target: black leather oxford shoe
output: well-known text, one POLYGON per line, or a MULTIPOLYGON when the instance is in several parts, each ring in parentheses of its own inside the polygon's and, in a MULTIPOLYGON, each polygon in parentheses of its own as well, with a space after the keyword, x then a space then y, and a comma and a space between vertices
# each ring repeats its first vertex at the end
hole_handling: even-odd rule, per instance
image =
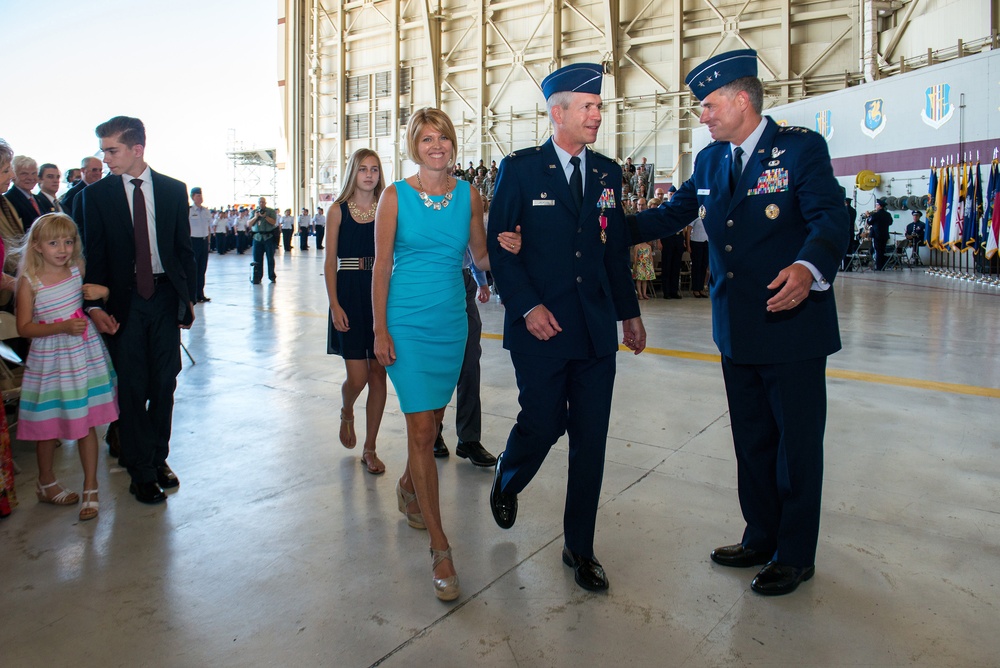
POLYGON ((564 546, 562 553, 563 562, 574 570, 575 580, 580 587, 592 591, 600 591, 607 590, 609 585, 607 577, 603 568, 595 557, 582 557, 574 553, 564 546))
POLYGON ((166 463, 157 467, 157 482, 162 489, 167 489, 179 487, 179 480, 176 475, 166 463))
POLYGON ((497 524, 504 529, 508 529, 513 526, 516 518, 518 506, 517 495, 504 493, 501 490, 502 473, 501 467, 503 452, 496 461, 494 479, 490 494, 490 505, 493 516, 497 524))
POLYGON ((138 483, 132 482, 129 488, 129 492, 134 495, 137 501, 147 504, 155 504, 160 503, 166 500, 166 496, 163 491, 157 483, 152 482, 138 483))
POLYGON ((811 566, 802 568, 784 565, 771 561, 764 566, 753 580, 750 587, 759 594, 773 596, 788 594, 794 591, 800 583, 809 580, 815 573, 815 567, 811 566))
POLYGON ((746 567, 763 565, 769 562, 771 558, 771 553, 766 553, 745 547, 741 544, 736 544, 727 546, 719 547, 712 551, 710 556, 713 561, 721 565, 732 567, 746 567))
POLYGON ((444 458, 449 457, 449 451, 444 441, 442 433, 442 427, 440 424, 435 442, 433 452, 435 458, 444 458))
POLYGON ((479 441, 459 441, 456 447, 456 454, 461 458, 466 458, 474 465, 478 467, 491 467, 495 465, 496 459, 492 454, 487 451, 479 441))

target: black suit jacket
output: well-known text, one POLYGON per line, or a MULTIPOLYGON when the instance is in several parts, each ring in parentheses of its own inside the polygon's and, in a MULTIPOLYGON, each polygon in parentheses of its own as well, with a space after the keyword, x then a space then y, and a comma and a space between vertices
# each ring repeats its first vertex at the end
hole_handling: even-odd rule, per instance
POLYGON ((75 184, 64 194, 60 200, 60 204, 64 213, 74 218, 78 223, 82 222, 77 218, 78 214, 74 209, 74 202, 78 196, 87 185, 82 179, 75 184))
POLYGON ((40 215, 32 205, 32 201, 39 205, 39 210, 43 213, 47 213, 46 208, 41 205, 33 195, 30 201, 17 187, 12 184, 9 189, 4 195, 17 212, 23 224, 25 231, 27 231, 36 218, 40 215))
POLYGON ((40 192, 33 195, 38 204, 42 215, 56 211, 54 204, 42 193, 40 192))
MULTIPOLYGON (((86 188, 80 196, 81 220, 76 221, 85 232, 86 270, 85 282, 106 285, 111 291, 106 305, 91 301, 87 306, 102 306, 123 326, 127 320, 132 296, 135 287, 135 247, 133 223, 122 177, 111 174, 86 188)), ((160 259, 170 284, 178 295, 178 322, 191 322, 191 304, 196 300, 196 273, 194 256, 191 245, 186 184, 151 170, 154 195, 156 236, 160 259)))

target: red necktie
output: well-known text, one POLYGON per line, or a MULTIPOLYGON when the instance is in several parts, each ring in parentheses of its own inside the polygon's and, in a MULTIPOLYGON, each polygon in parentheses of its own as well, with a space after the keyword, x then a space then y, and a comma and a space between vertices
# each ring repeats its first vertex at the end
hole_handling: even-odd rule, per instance
POLYGON ((149 235, 147 224, 146 205, 144 196, 141 189, 142 179, 132 179, 131 182, 135 187, 133 194, 133 216, 135 247, 136 284, 138 294, 145 299, 150 299, 153 295, 155 290, 153 276, 149 235))
POLYGON ((28 198, 36 214, 41 215, 40 209, 36 200, 33 196, 29 195, 28 198))

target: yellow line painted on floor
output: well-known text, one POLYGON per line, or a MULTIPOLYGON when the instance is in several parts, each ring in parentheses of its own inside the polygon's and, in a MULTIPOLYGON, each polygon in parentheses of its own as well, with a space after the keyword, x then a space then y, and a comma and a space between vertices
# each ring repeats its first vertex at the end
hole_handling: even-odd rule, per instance
MULTIPOLYGON (((1000 398, 1000 389, 953 383, 931 381, 863 372, 835 369, 827 369, 827 377, 832 378, 927 390, 937 392, 995 398, 1000 398)), ((687 360, 720 363, 721 355, 651 347, 647 347, 642 354, 655 355, 687 360)), ((502 340, 502 334, 483 332, 482 339, 502 340)), ((326 317, 311 313, 299 313, 313 317, 326 317)), ((619 350, 625 352, 630 350, 624 346, 619 346, 619 350)))
POLYGON ((931 381, 837 369, 827 369, 827 377, 897 386, 928 390, 938 392, 986 397, 991 398, 1000 398, 1000 389, 961 384, 931 381))

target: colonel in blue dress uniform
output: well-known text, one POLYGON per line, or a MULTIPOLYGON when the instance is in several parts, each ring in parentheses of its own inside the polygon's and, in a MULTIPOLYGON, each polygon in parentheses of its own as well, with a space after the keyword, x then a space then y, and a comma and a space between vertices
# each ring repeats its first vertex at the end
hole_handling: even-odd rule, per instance
POLYGON ((819 527, 826 409, 826 357, 841 348, 832 282, 846 250, 848 220, 824 138, 805 128, 778 126, 771 118, 761 116, 763 89, 757 74, 756 51, 740 50, 717 55, 692 71, 685 81, 702 103, 701 122, 707 125, 714 141, 697 154, 692 176, 663 207, 645 212, 630 220, 634 241, 660 238, 684 227, 696 215, 702 219, 709 238, 713 335, 722 356, 738 469, 739 497, 747 527, 740 543, 715 549, 710 556, 718 564, 737 567, 764 566, 751 583, 754 590, 765 595, 787 594, 813 575, 819 527))
POLYGON ((510 351, 519 390, 520 413, 496 466, 490 501, 495 520, 503 529, 512 527, 517 513, 517 496, 530 482, 551 447, 564 433, 568 433, 570 466, 565 507, 563 561, 574 570, 576 582, 587 590, 604 590, 608 585, 606 574, 594 554, 593 546, 618 349, 616 321, 623 321, 623 342, 637 353, 645 347, 645 336, 629 267, 628 236, 621 204, 622 169, 612 160, 587 148, 595 140, 601 121, 601 65, 575 64, 556 70, 542 82, 554 134, 544 145, 513 153, 501 162, 489 218, 489 249, 491 270, 505 308, 504 347, 510 351), (523 239, 522 251, 516 256, 500 248, 497 234, 519 228, 523 239))

